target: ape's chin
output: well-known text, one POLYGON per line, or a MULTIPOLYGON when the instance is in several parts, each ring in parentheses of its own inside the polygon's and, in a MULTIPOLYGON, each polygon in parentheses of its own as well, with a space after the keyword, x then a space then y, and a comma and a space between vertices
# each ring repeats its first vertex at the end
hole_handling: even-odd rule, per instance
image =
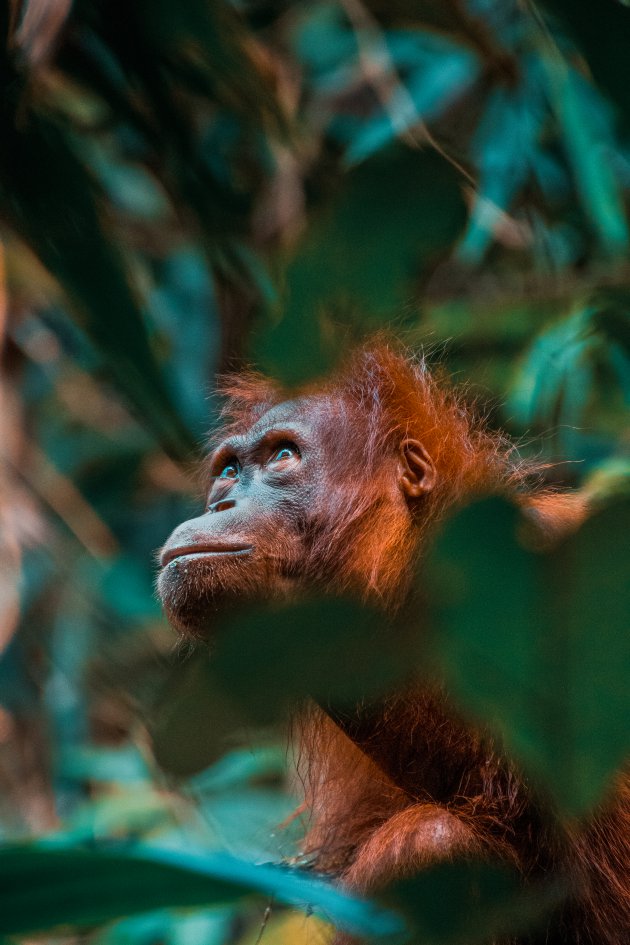
POLYGON ((231 606, 274 596, 275 578, 263 561, 253 559, 253 555, 200 555, 183 556, 172 560, 160 571, 157 582, 157 590, 167 617, 172 626, 183 635, 208 640, 218 631, 221 621, 221 616, 231 606))

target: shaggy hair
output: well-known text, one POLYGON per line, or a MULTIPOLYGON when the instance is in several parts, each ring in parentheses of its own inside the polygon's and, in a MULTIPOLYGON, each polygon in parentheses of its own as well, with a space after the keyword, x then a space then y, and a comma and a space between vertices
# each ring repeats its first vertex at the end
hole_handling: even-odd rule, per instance
MULTIPOLYGON (((548 941, 570 945, 625 945, 630 939, 630 791, 625 780, 606 809, 585 827, 563 826, 486 734, 473 729, 451 710, 439 686, 413 687, 384 700, 377 713, 364 724, 366 752, 316 707, 304 711, 299 722, 303 748, 300 766, 314 822, 305 845, 317 868, 338 875, 349 887, 367 892, 400 875, 408 875, 436 859, 484 853, 515 863, 524 876, 546 878, 554 871, 571 878, 571 901, 556 919, 548 941), (413 772, 401 780, 391 777, 394 770, 413 772)), ((523 462, 507 437, 489 430, 485 421, 443 377, 430 371, 423 356, 413 357, 382 337, 352 355, 330 379, 291 392, 252 372, 226 378, 221 388, 226 400, 220 437, 244 433, 272 407, 287 400, 310 398, 324 402, 335 417, 335 428, 325 434, 345 446, 329 453, 336 456, 335 483, 323 521, 314 522, 302 573, 336 593, 349 591, 391 609, 406 599, 412 570, 431 532, 449 510, 483 494, 510 496, 525 512, 546 542, 578 526, 586 514, 582 501, 573 495, 541 490, 537 481, 542 467, 523 462), (391 501, 391 462, 405 437, 420 440, 433 460, 437 474, 435 488, 406 507, 391 501)))

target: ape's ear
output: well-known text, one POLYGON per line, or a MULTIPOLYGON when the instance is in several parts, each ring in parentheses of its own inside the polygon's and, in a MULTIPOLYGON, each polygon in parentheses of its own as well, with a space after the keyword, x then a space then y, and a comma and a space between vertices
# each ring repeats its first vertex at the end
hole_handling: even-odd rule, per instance
POLYGON ((432 459, 422 444, 418 440, 406 438, 401 444, 400 451, 400 469, 399 480, 401 489, 407 498, 416 498, 431 491, 436 483, 436 471, 432 459))

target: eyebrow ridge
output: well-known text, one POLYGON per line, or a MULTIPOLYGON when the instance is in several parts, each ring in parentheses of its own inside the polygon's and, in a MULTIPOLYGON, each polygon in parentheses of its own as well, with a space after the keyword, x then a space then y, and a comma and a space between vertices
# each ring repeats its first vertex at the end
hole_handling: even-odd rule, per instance
POLYGON ((215 469, 218 464, 233 456, 238 460, 244 455, 252 455, 271 438, 278 437, 285 437, 290 440, 301 441, 304 432, 293 426, 285 426, 281 424, 273 424, 257 433, 252 441, 248 435, 236 435, 231 437, 218 446, 210 461, 211 469, 215 469))

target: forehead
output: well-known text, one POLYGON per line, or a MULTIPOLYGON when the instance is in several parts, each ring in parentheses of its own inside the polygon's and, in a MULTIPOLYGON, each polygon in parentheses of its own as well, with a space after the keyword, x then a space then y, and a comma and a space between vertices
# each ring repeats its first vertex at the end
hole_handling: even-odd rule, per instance
POLYGON ((249 440, 255 440, 274 428, 291 430, 316 435, 325 431, 330 425, 332 421, 339 419, 340 405, 337 401, 332 401, 329 397, 313 395, 288 400, 274 406, 264 413, 246 433, 245 438, 249 440))
POLYGON ((324 394, 312 394, 284 401, 272 407, 259 419, 255 425, 270 425, 278 423, 295 421, 312 423, 337 416, 343 411, 342 401, 340 397, 330 397, 324 394))
POLYGON ((295 434, 296 438, 301 435, 310 439, 322 439, 334 427, 338 426, 342 416, 345 412, 338 398, 332 399, 325 396, 311 395, 284 401, 270 408, 249 428, 236 435, 230 436, 217 447, 217 451, 222 452, 226 447, 243 448, 253 447, 257 442, 272 430, 286 431, 287 435, 295 434))
POLYGON ((281 427, 287 425, 312 425, 313 419, 317 413, 317 405, 314 398, 299 398, 281 402, 268 410, 257 420, 247 432, 247 436, 255 437, 274 427, 281 427))

